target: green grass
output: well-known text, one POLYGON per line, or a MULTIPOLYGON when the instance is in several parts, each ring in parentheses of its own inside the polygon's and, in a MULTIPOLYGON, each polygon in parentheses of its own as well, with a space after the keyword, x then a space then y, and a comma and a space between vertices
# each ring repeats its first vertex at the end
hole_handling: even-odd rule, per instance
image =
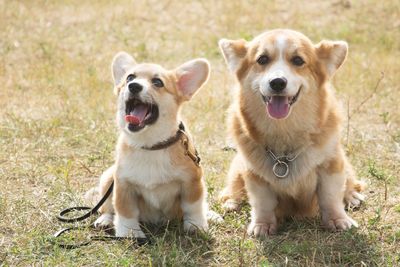
MULTIPOLYGON (((400 177, 400 110, 397 103, 400 98, 400 3, 395 0, 377 2, 372 0, 348 1, 176 1, 75 1, 0 1, 0 266, 54 265, 191 266, 383 266, 400 266, 400 177), (348 212, 361 224, 358 229, 343 233, 331 233, 322 229, 318 218, 311 220, 289 220, 281 225, 278 235, 264 240, 257 240, 244 235, 249 219, 249 207, 245 205, 239 213, 224 214, 225 223, 212 226, 207 234, 185 235, 179 222, 172 222, 167 226, 148 226, 154 243, 138 248, 128 241, 94 242, 88 246, 73 250, 65 250, 53 245, 51 235, 63 226, 54 217, 61 208, 82 203, 83 193, 97 183, 98 176, 113 162, 114 148, 117 135, 114 119, 115 105, 110 72, 111 58, 120 50, 129 51, 138 61, 157 62, 170 69, 194 57, 207 57, 213 66, 209 82, 183 111, 202 157, 208 189, 210 207, 223 214, 217 195, 222 188, 233 152, 221 150, 227 145, 225 119, 234 79, 228 72, 217 47, 218 38, 251 38, 264 30, 277 27, 292 28, 303 32, 316 42, 322 39, 344 39, 350 43, 350 57, 334 79, 338 96, 350 110, 351 119, 343 137, 348 154, 360 177, 368 181, 367 202, 360 209, 348 212), (360 104, 373 93, 383 71, 384 77, 373 96, 359 108, 360 104)), ((81 234, 95 234, 89 228, 81 234)))

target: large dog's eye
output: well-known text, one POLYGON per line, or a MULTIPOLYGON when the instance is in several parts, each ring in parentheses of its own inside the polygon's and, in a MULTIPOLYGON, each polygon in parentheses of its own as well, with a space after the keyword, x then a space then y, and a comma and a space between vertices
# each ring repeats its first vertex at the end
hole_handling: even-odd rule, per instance
POLYGON ((129 74, 126 79, 126 82, 129 82, 135 79, 137 77, 133 74, 129 74))
POLYGON ((266 55, 262 55, 257 59, 257 63, 260 65, 266 65, 269 61, 270 60, 268 56, 266 55))
POLYGON ((157 78, 153 78, 151 82, 152 82, 153 85, 159 88, 164 87, 164 84, 161 79, 157 78))
POLYGON ((298 66, 302 66, 305 62, 300 56, 296 56, 292 58, 291 61, 294 65, 298 66))

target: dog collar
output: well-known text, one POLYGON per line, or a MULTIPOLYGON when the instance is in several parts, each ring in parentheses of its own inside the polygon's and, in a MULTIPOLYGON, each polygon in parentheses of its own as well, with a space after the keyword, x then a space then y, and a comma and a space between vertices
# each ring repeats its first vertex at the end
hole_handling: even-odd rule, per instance
POLYGON ((189 156, 194 163, 199 166, 200 164, 201 159, 196 149, 195 148, 191 149, 190 150, 189 141, 189 137, 187 136, 183 122, 180 122, 179 127, 175 135, 165 140, 155 144, 152 146, 148 147, 146 146, 142 147, 142 149, 151 151, 158 150, 166 149, 180 140, 181 140, 183 146, 185 151, 185 155, 189 156))
POLYGON ((272 150, 267 148, 266 150, 274 162, 272 169, 272 170, 274 174, 277 178, 282 179, 286 178, 289 174, 290 172, 290 168, 289 164, 295 160, 303 151, 304 150, 300 150, 295 156, 291 157, 287 155, 280 156, 276 156, 272 151, 272 150))

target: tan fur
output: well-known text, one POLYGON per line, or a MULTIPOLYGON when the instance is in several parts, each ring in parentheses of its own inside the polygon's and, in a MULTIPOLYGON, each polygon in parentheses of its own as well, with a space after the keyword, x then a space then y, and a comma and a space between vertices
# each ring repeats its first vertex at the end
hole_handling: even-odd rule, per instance
MULTIPOLYGON (((174 206, 173 204, 169 210, 163 210, 162 212, 165 219, 181 219, 183 214, 180 204, 181 198, 184 198, 188 202, 192 203, 200 199, 205 193, 205 188, 202 182, 202 170, 201 166, 197 166, 185 153, 184 148, 179 140, 177 143, 169 147, 165 151, 170 155, 173 166, 184 166, 186 175, 185 177, 179 177, 168 183, 163 183, 151 190, 164 194, 169 187, 177 188, 181 188, 181 193, 177 195, 173 200, 174 206)), ((121 183, 119 179, 115 179, 115 188, 113 202, 114 208, 125 217, 133 217, 132 211, 136 205, 135 202, 138 203, 139 213, 144 222, 147 221, 155 222, 164 220, 156 215, 152 217, 152 213, 157 213, 143 198, 140 193, 140 188, 134 186, 136 184, 126 183, 121 183), (132 196, 134 191, 139 191, 135 200, 132 196)), ((120 148, 117 158, 127 158, 133 153, 135 149, 128 146, 124 143, 119 144, 120 148)), ((117 159, 116 165, 118 165, 118 161, 117 159)))
MULTIPOLYGON (((127 236, 133 233, 134 237, 144 237, 144 233, 140 230, 139 222, 150 222, 155 223, 173 219, 184 219, 184 229, 190 231, 197 229, 206 230, 208 226, 206 218, 207 207, 206 198, 206 190, 201 166, 197 165, 187 154, 181 139, 164 149, 150 151, 142 148, 151 146, 168 139, 176 134, 180 120, 179 113, 182 103, 190 99, 209 77, 209 67, 207 61, 200 59, 190 61, 173 70, 165 70, 161 66, 153 64, 137 64, 128 54, 121 52, 114 59, 112 69, 118 101, 117 123, 120 129, 120 134, 116 149, 116 162, 102 176, 100 180, 100 195, 104 195, 113 180, 114 182, 113 197, 108 199, 101 209, 102 214, 94 225, 99 226, 110 224, 113 216, 117 236, 127 236), (143 90, 137 95, 143 100, 150 101, 158 106, 159 112, 159 117, 156 122, 136 132, 130 131, 124 119, 125 115, 125 101, 134 95, 129 90, 126 78, 129 74, 135 74, 135 80, 143 85, 143 90), (165 86, 157 88, 151 83, 154 77, 160 78, 165 86)), ((191 135, 186 129, 184 137, 188 139, 190 152, 195 151, 191 135)))
POLYGON ((340 143, 341 113, 329 80, 345 59, 347 52, 347 45, 343 42, 324 41, 314 46, 309 39, 300 33, 288 30, 273 30, 260 35, 250 42, 221 40, 220 47, 229 67, 235 74, 239 84, 229 115, 228 123, 229 131, 238 148, 238 154, 232 162, 226 187, 221 195, 227 209, 239 208, 236 203, 241 201, 246 190, 252 209, 252 221, 249 227, 249 234, 260 236, 275 233, 277 219, 287 216, 314 216, 318 210, 318 204, 321 209, 324 225, 332 229, 345 229, 357 224, 344 213, 343 201, 358 203, 364 198, 358 193, 362 188, 361 183, 356 179, 350 165, 347 161, 340 143), (284 119, 273 119, 268 116, 260 92, 254 89, 254 83, 266 75, 273 64, 283 64, 288 67, 292 76, 302 80, 300 95, 296 103, 291 106, 291 113, 284 119), (289 177, 279 180, 272 172, 273 163, 265 148, 270 149, 279 155, 301 152, 291 167, 289 177), (294 55, 299 55, 306 61, 305 65, 298 67, 289 62, 294 55), (270 61, 265 67, 256 63, 259 54, 268 54, 270 61), (239 46, 241 53, 235 54, 239 46), (264 207, 268 203, 272 203, 270 207, 264 207), (245 48, 248 53, 242 53, 245 48))

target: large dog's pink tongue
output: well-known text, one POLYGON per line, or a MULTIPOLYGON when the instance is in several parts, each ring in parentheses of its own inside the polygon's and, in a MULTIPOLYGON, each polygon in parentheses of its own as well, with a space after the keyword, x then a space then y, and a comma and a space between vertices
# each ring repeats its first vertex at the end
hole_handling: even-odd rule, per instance
POLYGON ((289 111, 289 98, 286 96, 272 96, 270 101, 267 104, 267 109, 270 116, 276 119, 279 119, 284 118, 288 115, 289 111))
POLYGON ((142 123, 144 120, 148 112, 149 106, 144 104, 140 104, 136 106, 135 107, 128 115, 125 115, 125 121, 134 125, 138 125, 142 123))

